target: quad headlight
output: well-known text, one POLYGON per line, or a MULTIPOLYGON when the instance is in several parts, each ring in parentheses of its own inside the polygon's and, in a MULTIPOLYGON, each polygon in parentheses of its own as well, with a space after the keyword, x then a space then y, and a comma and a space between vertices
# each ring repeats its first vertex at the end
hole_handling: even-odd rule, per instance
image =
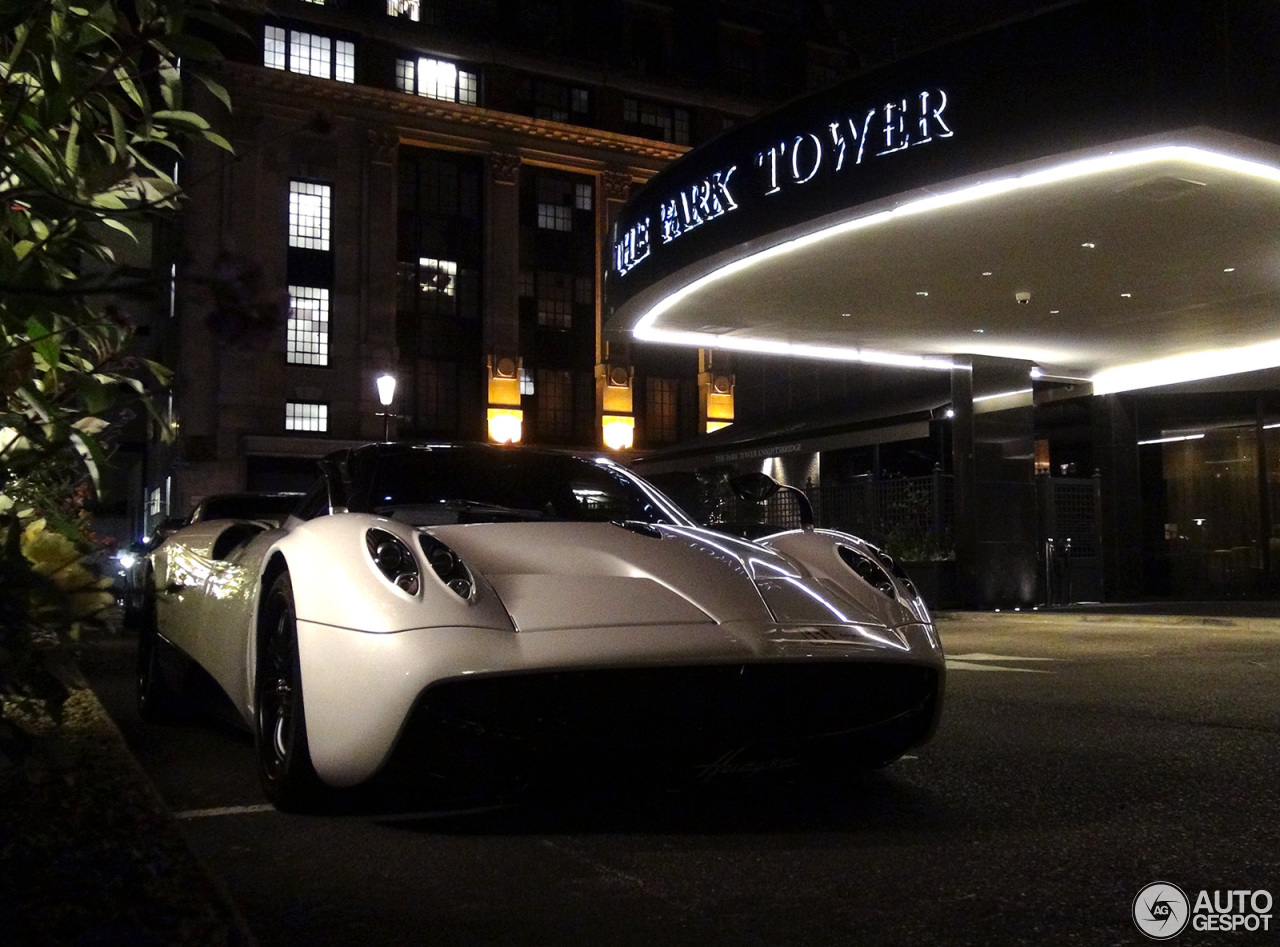
POLYGON ((869 584, 890 598, 896 598, 895 586, 884 565, 858 550, 846 545, 837 546, 839 556, 852 571, 869 584))
POLYGON ((421 575, 416 561, 409 547, 395 535, 385 530, 374 528, 366 531, 366 546, 374 564, 385 577, 395 586, 410 595, 417 595, 421 588, 421 575))
MULTIPOLYGON (((408 545, 393 533, 383 529, 373 528, 366 531, 366 545, 372 561, 389 582, 410 595, 417 595, 422 587, 422 575, 416 558, 408 545)), ((466 564, 444 543, 423 532, 418 538, 428 565, 441 582, 460 598, 471 602, 474 593, 475 581, 466 564)))
POLYGON ((452 591, 465 600, 471 601, 475 585, 474 579, 467 567, 452 549, 439 540, 425 533, 421 533, 419 537, 420 544, 431 568, 438 578, 452 591))

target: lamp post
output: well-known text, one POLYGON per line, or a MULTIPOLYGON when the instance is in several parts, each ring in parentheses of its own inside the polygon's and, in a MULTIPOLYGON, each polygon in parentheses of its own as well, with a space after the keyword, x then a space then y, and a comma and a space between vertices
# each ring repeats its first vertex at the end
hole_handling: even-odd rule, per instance
POLYGON ((376 416, 382 417, 384 421, 384 442, 389 440, 389 423, 391 418, 399 416, 390 411, 389 408, 393 401, 397 382, 395 376, 389 373, 385 373, 376 378, 376 387, 381 405, 388 410, 377 412, 376 416))

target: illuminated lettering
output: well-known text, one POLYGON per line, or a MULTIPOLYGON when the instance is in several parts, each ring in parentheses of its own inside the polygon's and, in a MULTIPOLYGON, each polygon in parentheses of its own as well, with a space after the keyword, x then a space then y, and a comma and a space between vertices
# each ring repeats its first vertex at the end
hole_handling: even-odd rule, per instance
POLYGON ((806 183, 816 175, 821 165, 823 152, 821 143, 817 135, 811 133, 807 136, 797 136, 792 146, 792 176, 795 183, 800 184, 806 183), (813 145, 813 159, 807 173, 802 175, 800 163, 802 150, 801 145, 810 140, 813 145))
POLYGON ((718 171, 680 192, 678 197, 669 199, 660 205, 660 214, 662 225, 662 243, 666 245, 688 231, 739 207, 729 188, 730 179, 737 168, 735 164, 724 171, 718 171))
POLYGON ((906 130, 905 116, 908 102, 904 99, 899 102, 886 103, 883 107, 884 115, 884 137, 885 147, 877 156, 887 155, 904 149, 910 146, 910 138, 906 130))
POLYGON ((929 105, 930 91, 926 90, 920 93, 919 97, 920 103, 919 124, 920 138, 913 144, 923 144, 932 140, 934 133, 931 127, 931 122, 941 130, 936 134, 941 138, 950 137, 954 134, 942 118, 942 113, 945 109, 947 104, 947 97, 944 90, 936 90, 940 101, 936 107, 929 105))
POLYGON ((777 193, 781 190, 778 180, 778 159, 785 153, 786 147, 785 143, 780 143, 775 147, 770 147, 767 152, 761 152, 757 154, 757 166, 765 168, 766 154, 768 158, 769 168, 768 172, 770 185, 769 189, 765 191, 766 196, 777 193))
POLYGON ((671 199, 660 205, 660 212, 662 224, 662 240, 664 244, 669 243, 681 235, 682 231, 680 217, 675 199, 671 199))
POLYGON ((615 270, 622 276, 649 255, 651 249, 649 236, 650 218, 646 217, 640 222, 630 227, 614 245, 614 260, 615 270))
MULTIPOLYGON (((941 89, 923 89, 916 93, 850 114, 833 116, 814 130, 800 129, 755 152, 755 164, 762 174, 746 184, 736 183, 733 187, 753 199, 781 194, 791 187, 854 173, 850 170, 878 158, 952 137, 954 133, 946 116, 949 96, 941 89)), ((692 182, 688 179, 655 203, 660 227, 660 245, 670 244, 684 234, 740 207, 729 185, 738 167, 735 163, 692 182)), ((614 245, 614 264, 620 274, 626 272, 651 254, 648 216, 614 245)))

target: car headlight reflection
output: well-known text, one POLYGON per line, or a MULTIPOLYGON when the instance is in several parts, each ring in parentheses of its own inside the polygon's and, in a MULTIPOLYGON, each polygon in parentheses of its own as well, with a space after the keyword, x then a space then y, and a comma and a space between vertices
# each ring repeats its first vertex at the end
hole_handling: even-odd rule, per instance
POLYGON ((374 563, 382 574, 394 585, 410 595, 417 595, 421 587, 421 577, 416 560, 408 546, 401 540, 390 532, 376 528, 366 531, 366 546, 374 563))
POLYGON ((420 543, 429 564, 439 579, 452 591, 465 600, 471 601, 474 591, 474 580, 469 570, 453 550, 439 540, 423 532, 420 536, 420 543))

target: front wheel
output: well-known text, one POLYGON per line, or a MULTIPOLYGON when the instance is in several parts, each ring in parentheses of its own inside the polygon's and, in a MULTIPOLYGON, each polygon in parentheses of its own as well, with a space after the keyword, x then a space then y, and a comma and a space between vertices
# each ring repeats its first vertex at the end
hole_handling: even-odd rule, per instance
POLYGON ((259 626, 259 639, 255 689, 255 739, 259 779, 265 794, 272 804, 284 811, 313 811, 321 801, 323 787, 311 763, 307 734, 293 594, 288 572, 276 579, 267 595, 259 626))

